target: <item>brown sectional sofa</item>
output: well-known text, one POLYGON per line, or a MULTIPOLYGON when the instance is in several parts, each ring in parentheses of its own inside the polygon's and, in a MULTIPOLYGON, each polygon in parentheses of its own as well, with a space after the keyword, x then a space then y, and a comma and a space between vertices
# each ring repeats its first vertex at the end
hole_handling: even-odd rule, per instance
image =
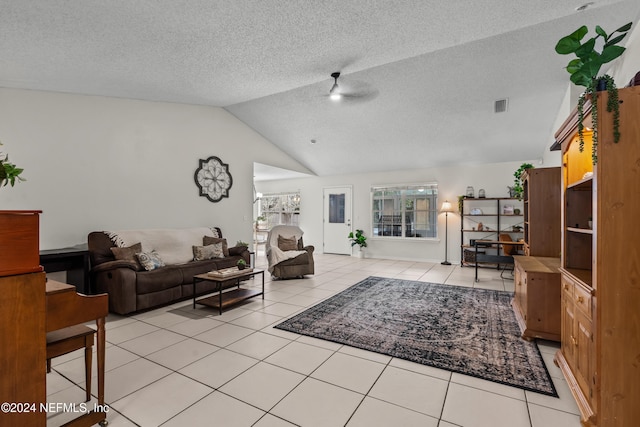
MULTIPOLYGON (((142 247, 144 251, 150 251, 157 248, 160 256, 168 261, 165 266, 147 271, 135 262, 116 259, 111 249, 120 246, 125 246, 124 242, 118 240, 119 232, 105 232, 101 231, 91 232, 88 236, 88 248, 90 256, 92 288, 94 292, 109 294, 109 307, 111 312, 126 314, 164 305, 188 298, 193 295, 193 276, 213 270, 236 266, 238 260, 242 258, 249 264, 250 254, 246 246, 228 247, 228 256, 197 261, 188 261, 190 246, 203 246, 203 236, 223 238, 221 230, 217 228, 210 228, 144 230, 139 231, 143 238, 142 247)), ((198 294, 214 291, 215 283, 207 282, 198 285, 198 294)), ((125 236, 130 231, 120 232, 125 236)), ((128 242, 128 246, 139 242, 128 242)))

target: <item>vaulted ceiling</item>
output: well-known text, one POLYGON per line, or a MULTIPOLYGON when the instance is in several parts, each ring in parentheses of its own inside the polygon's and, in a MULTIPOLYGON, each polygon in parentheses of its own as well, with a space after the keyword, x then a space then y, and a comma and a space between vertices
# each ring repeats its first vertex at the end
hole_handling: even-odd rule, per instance
POLYGON ((309 1, 199 0, 111 1, 93 0, 0 0, 0 86, 223 107, 319 176, 463 164, 538 159, 550 143, 555 118, 568 85, 567 58, 554 54, 556 40, 585 24, 592 30, 597 24, 610 31, 640 16, 640 1, 595 0, 585 11, 576 11, 586 0, 488 0, 408 1, 332 0, 309 1), (334 103, 327 96, 332 85, 331 72, 340 71, 340 89, 355 96, 334 103), (494 113, 494 101, 508 98, 507 112, 494 113))

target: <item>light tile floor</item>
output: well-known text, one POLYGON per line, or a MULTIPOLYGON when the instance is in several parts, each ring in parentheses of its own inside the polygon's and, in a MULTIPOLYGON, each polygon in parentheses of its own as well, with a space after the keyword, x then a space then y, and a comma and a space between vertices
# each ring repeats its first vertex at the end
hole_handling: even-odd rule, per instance
MULTIPOLYGON (((370 276, 394 277, 456 285, 513 291, 513 280, 501 279, 495 269, 480 269, 480 282, 474 283, 474 269, 421 262, 356 258, 315 253, 316 274, 303 279, 271 281, 267 272, 264 301, 258 297, 219 315, 216 310, 200 306, 194 310, 190 300, 131 316, 110 315, 107 321, 106 378, 106 397, 109 426, 254 426, 258 427, 293 426, 380 426, 559 427, 576 427, 580 425, 577 407, 559 370, 552 362, 558 343, 539 342, 539 347, 561 398, 554 398, 338 344, 275 329, 271 326, 370 276)), ((47 375, 48 403, 81 403, 84 397, 83 352, 75 352, 53 360, 53 371, 47 375)), ((59 426, 78 414, 62 411, 48 415, 48 426, 59 426)), ((265 267, 265 256, 257 256, 258 267, 265 267)), ((97 382, 94 356, 94 396, 97 382)), ((261 280, 257 279, 248 286, 259 286, 261 280)))

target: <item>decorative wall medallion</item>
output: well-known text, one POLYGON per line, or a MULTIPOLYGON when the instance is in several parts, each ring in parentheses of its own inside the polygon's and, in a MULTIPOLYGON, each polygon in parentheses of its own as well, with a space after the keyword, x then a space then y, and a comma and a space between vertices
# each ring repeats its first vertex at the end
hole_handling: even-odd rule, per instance
POLYGON ((207 197, 212 202, 217 202, 225 197, 229 197, 229 190, 232 185, 232 177, 229 171, 228 164, 223 163, 217 156, 212 156, 204 160, 199 158, 199 167, 196 171, 194 176, 196 184, 199 188, 201 196, 207 197))

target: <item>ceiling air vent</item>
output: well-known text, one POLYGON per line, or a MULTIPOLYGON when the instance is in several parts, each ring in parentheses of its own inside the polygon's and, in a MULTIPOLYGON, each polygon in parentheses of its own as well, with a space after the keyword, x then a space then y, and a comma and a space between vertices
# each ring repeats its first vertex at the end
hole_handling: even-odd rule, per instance
POLYGON ((494 110, 495 113, 500 113, 505 112, 507 111, 508 99, 501 99, 495 101, 494 110))

